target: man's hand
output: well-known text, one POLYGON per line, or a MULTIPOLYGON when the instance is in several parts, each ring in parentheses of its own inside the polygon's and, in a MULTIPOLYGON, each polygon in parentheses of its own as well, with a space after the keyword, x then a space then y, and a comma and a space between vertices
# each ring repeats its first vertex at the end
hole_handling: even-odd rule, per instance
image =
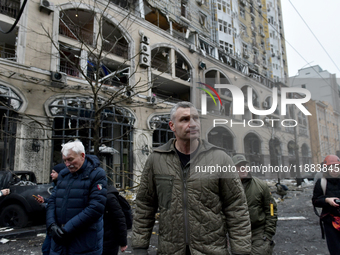
POLYGON ((127 247, 129 246, 125 245, 127 246, 120 247, 122 253, 123 252, 127 249, 127 247))
POLYGON ((41 204, 45 202, 43 197, 40 195, 36 195, 38 196, 33 195, 36 201, 41 204))
POLYGON ((2 189, 0 192, 0 196, 5 196, 9 194, 10 194, 10 189, 2 189))
POLYGON ((49 227, 49 234, 57 244, 62 245, 68 245, 70 240, 69 239, 67 234, 64 230, 54 223, 49 227))

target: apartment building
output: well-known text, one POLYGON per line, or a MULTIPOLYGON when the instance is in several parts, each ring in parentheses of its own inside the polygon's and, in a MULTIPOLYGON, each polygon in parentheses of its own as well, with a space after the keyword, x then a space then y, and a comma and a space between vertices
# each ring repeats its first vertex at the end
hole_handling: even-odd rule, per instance
POLYGON ((340 101, 340 88, 336 78, 336 74, 332 74, 327 71, 322 69, 319 65, 310 66, 310 67, 300 69, 297 75, 290 77, 289 82, 291 87, 306 88, 311 94, 311 99, 306 105, 312 114, 311 116, 308 116, 309 124, 310 141, 312 150, 312 158, 314 164, 320 163, 327 155, 332 154, 340 155, 339 129, 340 101))
POLYGON ((334 110, 331 104, 324 101, 312 100, 307 103, 308 108, 312 114, 312 115, 308 117, 309 121, 310 143, 311 143, 312 163, 315 164, 320 164, 324 159, 328 155, 333 154, 340 155, 339 128, 340 120, 338 112, 334 110))
MULTIPOLYGON (((202 117, 202 138, 226 149, 230 155, 237 153, 245 154, 253 166, 268 165, 290 165, 297 158, 310 157, 309 132, 304 132, 297 141, 296 134, 306 126, 288 124, 296 118, 296 108, 287 106, 286 112, 283 116, 280 101, 282 88, 286 88, 287 63, 284 52, 285 46, 281 36, 271 38, 267 15, 273 11, 273 25, 280 26, 279 1, 260 1, 231 1, 183 0, 177 2, 148 0, 140 1, 112 0, 91 1, 33 0, 28 2, 17 24, 11 32, 0 37, 1 128, 2 132, 0 151, 2 170, 31 170, 36 173, 39 182, 48 182, 51 167, 61 161, 61 144, 76 138, 84 143, 87 153, 94 153, 96 142, 100 144, 98 155, 111 183, 119 187, 134 186, 152 149, 163 144, 174 135, 168 127, 169 111, 176 102, 184 100, 192 101, 200 111, 203 107, 201 99, 206 85, 225 84, 233 85, 241 90, 244 96, 244 114, 235 116, 233 95, 228 88, 215 88, 220 98, 219 104, 215 104, 216 95, 207 98, 207 114, 202 117), (249 103, 259 110, 267 110, 268 114, 255 115, 249 103), (215 119, 224 119, 224 124, 213 126, 215 119), (297 156, 293 144, 297 144, 300 149, 297 156), (274 60, 278 67, 277 72, 273 68, 274 60), (247 93, 248 89, 252 90, 251 99, 247 93), (279 50, 281 59, 276 57, 279 50)), ((23 1, 0 0, 0 27, 7 31, 15 22, 23 1)), ((293 175, 286 172, 281 177, 293 175)), ((278 177, 277 172, 268 176, 278 177)))

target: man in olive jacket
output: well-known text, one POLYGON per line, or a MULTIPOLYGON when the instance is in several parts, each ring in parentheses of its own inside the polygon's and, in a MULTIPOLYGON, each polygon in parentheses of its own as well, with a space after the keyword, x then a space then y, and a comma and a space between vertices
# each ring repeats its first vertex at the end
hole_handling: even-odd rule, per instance
POLYGON ((155 219, 155 213, 159 207, 160 212, 159 229, 158 254, 180 255, 189 254, 196 255, 205 254, 224 255, 229 254, 227 235, 228 233, 230 248, 233 254, 250 254, 251 246, 251 232, 249 215, 244 192, 237 172, 229 172, 223 175, 217 172, 207 173, 202 170, 210 166, 234 166, 231 158, 220 148, 199 139, 200 131, 200 123, 198 113, 194 106, 188 102, 182 102, 175 105, 171 111, 169 124, 176 137, 164 145, 155 149, 146 162, 136 200, 137 209, 134 216, 132 240, 132 245, 135 255, 146 254, 155 219))
POLYGON ((244 155, 240 154, 233 156, 233 161, 238 171, 246 194, 250 217, 252 233, 252 248, 251 255, 268 255, 273 253, 274 243, 272 239, 276 232, 277 214, 277 206, 275 201, 272 196, 268 186, 265 182, 256 177, 252 177, 247 166, 249 162, 246 159, 244 155))

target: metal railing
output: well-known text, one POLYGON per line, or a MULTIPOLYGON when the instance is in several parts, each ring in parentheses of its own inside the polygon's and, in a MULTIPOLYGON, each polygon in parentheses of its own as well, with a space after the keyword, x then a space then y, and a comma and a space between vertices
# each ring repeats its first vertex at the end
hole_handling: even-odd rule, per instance
POLYGON ((3 14, 10 17, 15 18, 16 18, 19 12, 20 8, 20 1, 12 0, 0 0, 0 14, 3 14))
POLYGON ((4 51, 0 51, 0 58, 3 58, 9 60, 16 61, 16 57, 15 53, 11 53, 4 51))
POLYGON ((153 58, 151 61, 151 67, 155 69, 160 72, 169 73, 167 74, 172 74, 171 71, 171 67, 167 60, 164 60, 166 61, 157 58, 153 58))
POLYGON ((93 31, 86 30, 85 28, 77 26, 74 25, 69 23, 65 23, 62 19, 60 19, 59 26, 59 34, 75 40, 82 41, 92 46, 94 46, 94 35, 93 31))
POLYGON ((67 74, 68 75, 76 77, 79 77, 79 72, 76 68, 67 66, 65 65, 60 65, 59 69, 61 73, 62 72, 63 72, 67 74))
POLYGON ((128 46, 127 44, 123 44, 118 42, 112 42, 107 40, 103 40, 102 46, 104 51, 106 51, 111 53, 117 56, 119 56, 126 59, 128 58, 128 46))

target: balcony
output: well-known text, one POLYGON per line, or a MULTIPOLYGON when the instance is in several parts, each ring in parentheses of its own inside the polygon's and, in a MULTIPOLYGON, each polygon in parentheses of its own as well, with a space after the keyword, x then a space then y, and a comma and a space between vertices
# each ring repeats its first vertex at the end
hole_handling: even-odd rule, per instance
POLYGON ((0 52, 0 58, 6 59, 9 60, 16 61, 16 57, 15 50, 14 48, 3 48, 0 46, 1 51, 0 52))
POLYGON ((102 46, 104 51, 110 52, 111 53, 115 55, 123 58, 126 59, 128 58, 128 46, 129 45, 118 42, 112 42, 107 40, 103 40, 102 46))
POLYGON ((190 72, 181 68, 177 67, 175 67, 175 76, 183 80, 188 81, 189 81, 190 76, 190 72))
POLYGON ((63 36, 83 42, 89 45, 94 46, 94 35, 92 31, 88 30, 83 27, 77 26, 70 23, 65 23, 64 21, 60 20, 59 25, 59 35, 63 35, 63 36))
POLYGON ((172 74, 171 71, 171 67, 169 62, 165 59, 165 60, 161 58, 155 57, 153 57, 151 63, 151 67, 155 69, 160 72, 165 73, 172 74))
POLYGON ((0 0, 0 14, 3 14, 10 17, 15 18, 16 18, 19 12, 20 8, 20 1, 12 0, 0 0))
MULTIPOLYGON (((16 62, 17 60, 17 53, 16 49, 17 41, 18 27, 16 27, 12 32, 5 35, 0 36, 0 58, 16 62)), ((8 31, 12 25, 5 22, 0 21, 0 26, 4 31, 8 31)))
POLYGON ((71 67, 66 65, 60 65, 59 68, 60 72, 66 73, 68 75, 76 77, 79 77, 79 72, 75 67, 71 67))

